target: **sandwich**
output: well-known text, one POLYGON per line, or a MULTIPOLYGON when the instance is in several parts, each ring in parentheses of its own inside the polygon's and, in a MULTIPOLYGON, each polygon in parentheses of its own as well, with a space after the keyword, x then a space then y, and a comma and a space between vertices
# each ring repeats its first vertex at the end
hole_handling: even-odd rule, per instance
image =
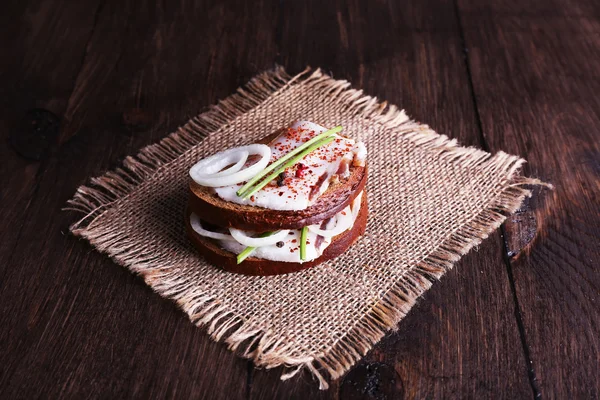
POLYGON ((189 171, 189 199, 185 217, 187 235, 198 250, 210 263, 227 271, 251 275, 273 275, 289 273, 312 267, 341 255, 365 232, 368 212, 366 191, 367 175, 367 151, 363 143, 343 136, 341 125, 330 129, 308 121, 299 121, 268 136, 256 143, 225 150, 198 161, 189 171))

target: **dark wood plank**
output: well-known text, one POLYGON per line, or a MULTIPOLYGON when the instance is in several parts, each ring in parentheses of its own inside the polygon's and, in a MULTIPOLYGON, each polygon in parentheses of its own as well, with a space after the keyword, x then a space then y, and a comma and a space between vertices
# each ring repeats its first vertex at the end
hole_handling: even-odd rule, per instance
MULTIPOLYGON (((9 145, 12 138, 33 132, 32 119, 28 117, 28 111, 38 108, 60 116, 64 112, 85 52, 86 45, 91 33, 99 1, 70 6, 64 2, 51 3, 41 1, 15 2, 0 14, 0 45, 3 55, 0 62, 0 137, 5 145, 0 146, 0 157, 2 164, 0 171, 0 181, 2 181, 0 206, 4 229, 0 229, 0 259, 8 258, 20 237, 20 227, 36 190, 37 175, 43 167, 48 151, 36 159, 28 159, 19 155, 17 151, 30 154, 41 142, 34 137, 18 148, 9 145)), ((42 147, 51 147, 57 142, 55 137, 42 147)), ((0 278, 8 266, 3 263, 0 267, 0 278)))
POLYGON ((529 161, 526 173, 552 183, 557 187, 553 192, 536 196, 515 219, 527 222, 525 230, 512 223, 506 225, 507 247, 528 353, 532 367, 531 374, 540 393, 549 398, 600 398, 598 374, 600 349, 598 296, 600 292, 600 274, 597 267, 600 261, 600 209, 598 201, 600 190, 600 96, 600 52, 600 3, 593 1, 498 1, 482 7, 479 1, 459 0, 476 98, 485 138, 490 147, 520 154, 529 161))
POLYGON ((138 2, 107 1, 100 11, 78 76, 64 112, 65 123, 57 146, 33 181, 38 188, 23 221, 22 236, 14 250, 1 263, 12 267, 4 269, 0 292, 0 309, 3 347, 11 351, 2 352, 3 371, 0 398, 68 397, 147 398, 151 397, 214 398, 246 398, 248 391, 248 363, 229 352, 224 345, 214 343, 169 302, 162 299, 145 286, 143 281, 94 251, 83 242, 66 235, 68 225, 74 217, 59 211, 79 184, 115 165, 126 155, 164 136, 206 106, 227 95, 258 72, 273 66, 276 51, 274 39, 277 5, 270 2, 187 3, 180 5, 168 2, 155 5, 138 2))
MULTIPOLYGON (((7 148, 0 149, 4 163, 2 203, 5 221, 0 255, 1 343, 3 365, 0 386, 3 397, 47 395, 80 397, 100 393, 113 397, 146 396, 285 397, 398 397, 401 392, 405 397, 502 395, 513 397, 527 396, 525 365, 512 312, 514 306, 501 257, 499 235, 493 237, 435 286, 412 314, 333 390, 319 393, 306 376, 289 383, 277 383, 278 373, 259 371, 246 378, 247 364, 210 341, 170 304, 155 296, 143 283, 82 244, 61 236, 71 218, 57 213, 79 182, 112 166, 122 157, 161 137, 203 106, 223 97, 256 72, 270 66, 276 51, 273 36, 279 18, 279 61, 298 72, 307 63, 323 67, 371 92, 407 108, 413 116, 468 144, 480 145, 460 48, 460 40, 451 2, 404 6, 381 4, 284 4, 278 16, 276 4, 226 4, 183 9, 170 4, 155 7, 143 4, 109 2, 98 10, 82 5, 76 21, 68 16, 71 8, 58 3, 59 18, 47 20, 52 6, 20 3, 13 13, 3 13, 2 38, 8 42, 3 51, 18 56, 2 63, 2 135, 8 134, 27 109, 40 106, 66 117, 59 144, 42 163, 24 161, 7 148), (77 80, 81 58, 93 26, 97 26, 77 80)), ((597 309, 592 301, 598 293, 597 259, 597 167, 598 110, 596 58, 597 5, 580 2, 566 9, 556 4, 524 5, 517 3, 491 7, 460 4, 484 134, 490 147, 520 153, 532 161, 529 173, 551 180, 559 188, 545 204, 534 198, 518 224, 506 225, 511 255, 532 244, 511 262, 526 340, 543 390, 558 397, 599 395, 592 375, 597 368, 597 309), (540 135, 552 131, 554 142, 540 135)))
MULTIPOLYGON (((398 332, 389 335, 340 381, 334 382, 328 392, 319 392, 307 373, 292 383, 272 383, 272 372, 257 371, 254 375, 251 398, 339 398, 344 399, 381 398, 526 398, 532 395, 514 313, 514 306, 508 278, 502 257, 502 242, 499 234, 494 234, 478 251, 469 255, 428 292, 425 297, 400 325, 398 332)), ((292 70, 301 70, 307 63, 332 72, 335 77, 347 79, 367 92, 406 108, 412 117, 429 124, 440 132, 459 139, 465 145, 481 145, 463 54, 462 44, 453 3, 445 1, 407 2, 346 2, 284 2, 281 11, 281 63, 292 70)))
MULTIPOLYGON (((34 270, 29 272, 26 279, 11 282, 8 276, 21 267, 20 259, 12 261, 15 248, 23 239, 23 224, 30 212, 32 202, 39 189, 39 175, 47 163, 48 151, 38 160, 27 159, 19 155, 16 150, 28 153, 27 146, 16 149, 9 145, 11 136, 25 134, 32 131, 27 115, 30 109, 41 108, 60 116, 64 112, 90 36, 99 2, 70 6, 62 2, 51 3, 32 1, 12 4, 0 17, 0 25, 3 31, 0 35, 0 42, 3 54, 2 61, 0 92, 0 134, 5 145, 0 147, 0 157, 3 166, 0 172, 2 182, 0 206, 3 222, 0 232, 0 295, 4 302, 0 319, 0 358, 3 366, 0 370, 0 393, 6 388, 21 356, 22 345, 26 339, 24 334, 15 330, 16 324, 27 325, 28 313, 20 303, 25 300, 25 296, 9 297, 5 295, 27 291, 28 285, 41 279, 34 270), (21 308, 15 315, 6 311, 9 305, 12 309, 21 308), (17 302, 10 306, 9 301, 17 302)), ((49 146, 56 145, 56 136, 49 146)), ((31 144, 35 147, 35 139, 31 144)))

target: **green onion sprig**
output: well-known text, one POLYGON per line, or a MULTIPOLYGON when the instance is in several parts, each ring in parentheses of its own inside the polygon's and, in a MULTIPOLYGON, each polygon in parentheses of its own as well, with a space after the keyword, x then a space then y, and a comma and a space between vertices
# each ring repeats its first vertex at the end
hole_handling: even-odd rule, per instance
POLYGON ((334 135, 343 129, 340 125, 322 133, 316 136, 272 163, 272 164, 241 187, 236 193, 240 197, 246 199, 265 186, 287 168, 294 165, 308 154, 318 148, 329 143, 335 139, 334 135), (272 170, 273 172, 267 176, 272 170), (262 182, 255 184, 262 180, 262 182))
MULTIPOLYGON (((237 257, 237 264, 241 263, 249 256, 255 251, 256 247, 247 246, 237 257)), ((276 231, 272 232, 264 232, 258 236, 262 238, 267 237, 273 235, 276 231)))
POLYGON ((302 228, 300 242, 300 256, 301 260, 305 260, 306 258, 306 243, 308 231, 308 227, 306 226, 302 228))

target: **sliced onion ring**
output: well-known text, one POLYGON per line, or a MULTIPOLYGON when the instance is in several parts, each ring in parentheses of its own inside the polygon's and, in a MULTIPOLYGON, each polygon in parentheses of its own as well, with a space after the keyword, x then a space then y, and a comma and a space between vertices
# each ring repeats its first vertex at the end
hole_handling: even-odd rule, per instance
POLYGON ((190 216, 190 224, 193 230, 200 235, 206 237, 219 240, 227 240, 236 241, 231 235, 205 230, 202 226, 201 222, 199 218, 196 214, 192 213, 190 216))
POLYGON ((328 238, 338 235, 352 227, 354 220, 350 207, 348 206, 343 210, 332 217, 335 221, 335 225, 330 229, 325 229, 327 230, 320 229, 320 224, 317 224, 308 226, 309 230, 318 235, 328 238))
MULTIPOLYGON (((209 177, 217 177, 226 176, 237 172, 241 170, 246 162, 249 155, 249 151, 241 151, 239 154, 239 160, 233 165, 227 168, 213 174, 209 177)), ((224 161, 223 164, 228 165, 224 161)), ((234 154, 234 157, 238 155, 234 154)))
POLYGON ((192 179, 201 186, 214 187, 219 187, 228 186, 240 183, 250 179, 266 168, 270 160, 271 150, 267 145, 261 144, 252 144, 223 151, 203 159, 198 162, 191 168, 189 173, 192 179), (260 160, 247 168, 242 168, 249 155, 257 155, 261 156, 260 160), (224 170, 222 169, 232 164, 234 165, 224 170))
POLYGON ((241 230, 233 228, 229 228, 232 237, 238 242, 243 245, 251 247, 260 247, 274 244, 284 239, 290 230, 281 230, 271 236, 259 238, 252 237, 247 235, 247 233, 241 230))

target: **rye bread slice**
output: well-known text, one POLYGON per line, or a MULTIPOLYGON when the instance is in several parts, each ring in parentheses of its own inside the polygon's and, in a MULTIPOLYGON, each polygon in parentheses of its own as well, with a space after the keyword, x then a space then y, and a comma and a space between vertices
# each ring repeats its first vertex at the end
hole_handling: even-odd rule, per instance
MULTIPOLYGON (((304 226, 313 224, 331 217, 351 203, 354 199, 365 187, 367 180, 367 166, 363 167, 349 166, 350 176, 330 186, 317 200, 313 205, 304 210, 292 211, 272 210, 255 206, 232 203, 219 198, 211 188, 200 186, 190 178, 189 189, 190 194, 188 207, 202 219, 211 224, 219 226, 261 232, 282 229, 299 229, 304 226)), ((257 143, 268 144, 284 132, 286 128, 282 128, 262 139, 257 143)))
POLYGON ((191 227, 189 217, 192 211, 188 209, 186 213, 186 228, 188 236, 201 255, 212 264, 226 271, 248 275, 257 275, 264 276, 290 273, 313 267, 323 262, 334 258, 342 254, 365 232, 368 215, 367 193, 362 198, 360 211, 352 228, 334 237, 330 244, 319 258, 308 262, 302 263, 273 261, 257 258, 251 256, 244 260, 241 264, 237 264, 236 255, 220 247, 216 241, 198 235, 191 227))
POLYGON ((208 188, 200 186, 190 179, 189 187, 190 192, 189 203, 189 208, 207 222, 222 227, 232 227, 240 229, 261 232, 282 229, 299 229, 307 225, 313 224, 331 217, 349 205, 365 186, 367 181, 367 167, 350 167, 350 177, 329 186, 327 190, 319 197, 315 203, 306 209, 297 211, 279 210, 273 210, 255 206, 238 204, 226 201, 220 198, 208 188))

